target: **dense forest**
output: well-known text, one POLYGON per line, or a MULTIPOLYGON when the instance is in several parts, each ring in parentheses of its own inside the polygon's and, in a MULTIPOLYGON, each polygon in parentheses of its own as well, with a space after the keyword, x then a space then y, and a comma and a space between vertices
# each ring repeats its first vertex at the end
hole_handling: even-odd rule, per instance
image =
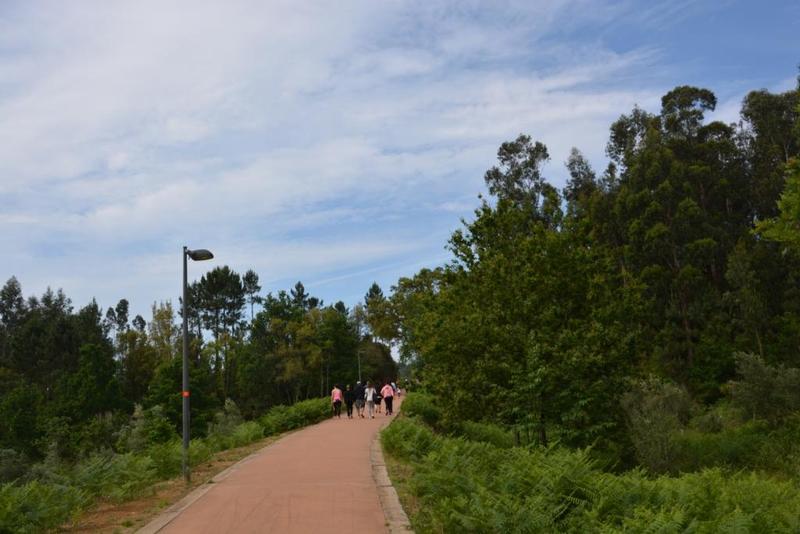
POLYGON ((543 174, 548 148, 525 134, 499 146, 498 164, 484 173, 488 194, 447 243, 453 258, 445 265, 400 280, 373 314, 373 328, 378 336, 398 343, 420 389, 403 404, 407 419, 394 422, 383 436, 384 448, 404 467, 392 473, 417 532, 798 532, 800 525, 800 209, 800 88, 776 95, 761 89, 745 96, 737 124, 704 120, 717 104, 715 94, 705 89, 681 85, 663 96, 658 114, 637 107, 611 124, 606 151, 610 162, 602 172, 596 171, 576 148, 565 163, 570 178, 560 191, 543 174))
MULTIPOLYGON (((24 478, 27 467, 45 458, 71 462, 97 451, 110 450, 123 453, 129 450, 130 433, 137 423, 145 420, 154 430, 149 442, 166 442, 176 437, 181 424, 181 353, 180 320, 170 302, 154 303, 149 321, 138 315, 131 319, 129 301, 124 298, 104 312, 94 301, 76 311, 65 293, 48 289, 43 295, 26 297, 14 276, 0 289, 0 483, 24 478)), ((327 395, 334 383, 354 383, 360 371, 365 380, 396 377, 397 369, 388 346, 372 337, 367 322, 371 301, 383 294, 374 284, 362 303, 350 310, 340 301, 330 307, 308 293, 299 281, 291 290, 262 296, 257 273, 248 270, 243 276, 225 266, 216 267, 190 286, 187 305, 190 340, 191 423, 193 437, 205 436, 216 415, 233 405, 245 420, 261 416, 269 407, 327 395)))
POLYGON ((709 90, 681 85, 665 94, 658 114, 637 107, 612 123, 606 151, 610 161, 604 171, 597 172, 576 148, 565 163, 570 177, 562 191, 550 184, 541 170, 549 157, 547 147, 524 134, 499 146, 498 163, 484 174, 489 195, 448 241, 453 257, 447 265, 401 279, 373 316, 374 330, 379 337, 395 341, 429 391, 440 396, 445 416, 455 420, 499 420, 545 446, 554 439, 573 446, 592 445, 632 455, 624 395, 673 385, 698 407, 746 395, 735 383, 745 369, 783 383, 761 384, 765 396, 753 416, 790 412, 799 407, 795 370, 800 366, 800 253, 799 246, 800 130, 797 89, 776 95, 760 89, 745 96, 738 124, 705 121, 705 113, 715 110, 716 96, 709 90))

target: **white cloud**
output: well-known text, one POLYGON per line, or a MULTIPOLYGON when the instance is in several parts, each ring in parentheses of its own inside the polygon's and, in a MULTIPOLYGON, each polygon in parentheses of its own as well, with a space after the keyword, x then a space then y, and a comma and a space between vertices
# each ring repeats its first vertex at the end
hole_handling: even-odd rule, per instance
POLYGON ((601 160, 609 123, 636 103, 646 106, 656 103, 662 88, 615 82, 658 61, 657 51, 645 49, 619 53, 593 42, 552 44, 551 35, 587 22, 605 21, 626 9, 590 9, 586 1, 514 2, 486 5, 457 2, 299 2, 279 1, 182 2, 16 4, 0 21, 0 48, 13 51, 0 58, 0 243, 8 251, 0 277, 16 273, 34 289, 60 285, 80 303, 92 296, 152 300, 174 295, 175 252, 184 241, 218 249, 220 261, 242 269, 260 267, 263 279, 339 278, 342 268, 370 272, 377 265, 410 264, 413 257, 439 255, 444 235, 481 189, 483 171, 492 164, 498 144, 524 131, 547 143, 554 161, 548 168, 558 182, 570 147, 577 144, 594 161, 601 160), (453 212, 445 224, 440 217, 444 211, 453 212))

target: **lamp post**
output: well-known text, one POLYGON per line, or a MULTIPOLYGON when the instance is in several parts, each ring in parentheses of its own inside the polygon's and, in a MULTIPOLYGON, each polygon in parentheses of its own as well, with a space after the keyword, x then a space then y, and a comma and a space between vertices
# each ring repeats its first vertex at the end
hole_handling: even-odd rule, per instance
POLYGON ((190 250, 185 245, 183 248, 183 258, 182 317, 183 315, 182 334, 183 351, 182 360, 182 403, 183 407, 182 424, 183 447, 182 456, 182 470, 185 482, 190 483, 190 475, 188 461, 188 452, 190 437, 190 418, 189 379, 188 356, 188 331, 187 308, 188 287, 187 276, 187 258, 191 258, 194 261, 200 261, 212 259, 214 257, 212 253, 205 249, 190 250))

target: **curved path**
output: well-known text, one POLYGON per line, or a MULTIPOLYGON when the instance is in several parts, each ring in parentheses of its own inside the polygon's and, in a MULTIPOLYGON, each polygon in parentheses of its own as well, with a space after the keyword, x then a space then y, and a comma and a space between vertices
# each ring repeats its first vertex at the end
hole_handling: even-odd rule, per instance
POLYGON ((203 494, 160 529, 153 530, 162 533, 223 533, 276 532, 285 533, 354 532, 375 533, 388 531, 370 461, 370 446, 380 429, 393 419, 383 414, 376 414, 375 419, 347 419, 344 413, 341 419, 331 419, 288 435, 235 466, 221 477, 203 494))

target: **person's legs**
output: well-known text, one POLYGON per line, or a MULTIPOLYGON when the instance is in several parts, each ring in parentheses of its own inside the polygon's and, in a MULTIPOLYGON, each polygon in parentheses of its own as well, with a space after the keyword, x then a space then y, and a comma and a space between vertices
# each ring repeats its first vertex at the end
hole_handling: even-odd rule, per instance
POLYGON ((340 418, 341 416, 341 401, 335 401, 334 404, 334 412, 336 417, 340 418))
POLYGON ((387 415, 391 415, 393 410, 393 397, 385 397, 384 402, 385 400, 386 408, 386 413, 387 415))
POLYGON ((353 406, 352 402, 348 402, 347 404, 346 402, 347 416, 348 418, 352 418, 353 410, 353 406))
POLYGON ((374 411, 375 405, 374 401, 367 401, 367 411, 369 415, 370 418, 374 418, 374 411))

